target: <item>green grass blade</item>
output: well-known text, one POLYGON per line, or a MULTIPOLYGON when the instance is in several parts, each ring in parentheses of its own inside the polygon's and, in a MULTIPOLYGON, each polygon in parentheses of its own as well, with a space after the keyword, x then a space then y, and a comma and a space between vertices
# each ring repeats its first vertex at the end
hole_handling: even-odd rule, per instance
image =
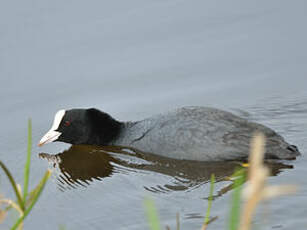
POLYGON ((27 157, 25 166, 24 171, 24 183, 23 196, 24 206, 26 203, 28 192, 29 177, 30 169, 31 154, 32 142, 32 123, 30 118, 28 121, 28 140, 27 153, 27 157))
POLYGON ((31 204, 36 198, 37 195, 41 188, 42 185, 43 187, 43 180, 41 180, 40 183, 37 184, 36 187, 29 192, 27 197, 28 197, 26 204, 27 206, 31 204))
POLYGON ((242 184, 244 183, 245 179, 245 175, 246 175, 245 171, 239 170, 241 171, 237 171, 237 169, 235 173, 236 179, 234 180, 233 187, 234 191, 233 192, 232 202, 230 214, 229 225, 229 229, 232 230, 237 230, 239 225, 240 215, 240 206, 241 198, 242 184))
POLYGON ((179 213, 176 213, 176 230, 180 230, 180 218, 179 213))
POLYGON ((12 175, 8 169, 7 168, 2 161, 0 161, 0 165, 4 171, 10 182, 17 198, 18 203, 22 211, 23 210, 25 209, 24 206, 23 200, 21 195, 17 187, 17 185, 12 175))
POLYGON ((206 224, 206 226, 209 222, 210 215, 212 203, 213 197, 214 186, 215 180, 215 175, 213 174, 211 174, 210 185, 210 189, 208 201, 208 205, 205 217, 204 224, 206 224))
POLYGON ((160 230, 160 224, 157 211, 154 202, 149 198, 145 198, 145 202, 144 200, 146 212, 149 225, 151 230, 160 230))
POLYGON ((16 230, 18 227, 27 216, 30 212, 40 196, 41 193, 45 185, 51 174, 51 170, 47 170, 39 184, 40 186, 32 202, 26 210, 25 209, 24 215, 23 215, 19 218, 11 229, 12 230, 16 230))
POLYGON ((59 230, 66 230, 66 226, 62 224, 59 225, 59 230))

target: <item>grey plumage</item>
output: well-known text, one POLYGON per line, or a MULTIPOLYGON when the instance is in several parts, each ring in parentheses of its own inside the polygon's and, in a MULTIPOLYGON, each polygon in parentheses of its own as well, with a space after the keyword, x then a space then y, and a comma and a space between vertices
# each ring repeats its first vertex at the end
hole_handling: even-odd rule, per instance
POLYGON ((156 154, 171 158, 191 160, 206 161, 232 160, 246 158, 249 153, 249 146, 252 135, 257 131, 261 131, 266 137, 266 157, 271 158, 292 159, 296 157, 299 153, 296 147, 288 144, 282 137, 271 129, 260 124, 248 121, 229 112, 207 107, 185 107, 163 114, 157 115, 141 121, 124 123, 120 136, 111 144, 125 146, 129 146, 140 150, 144 152, 156 154))

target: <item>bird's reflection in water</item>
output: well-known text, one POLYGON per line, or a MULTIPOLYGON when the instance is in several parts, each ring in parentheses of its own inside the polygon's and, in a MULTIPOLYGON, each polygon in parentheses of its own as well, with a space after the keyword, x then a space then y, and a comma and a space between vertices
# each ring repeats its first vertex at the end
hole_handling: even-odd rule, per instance
MULTIPOLYGON (((55 155, 44 153, 39 154, 40 157, 47 160, 52 163, 53 167, 60 169, 60 173, 57 178, 61 190, 68 188, 75 188, 79 186, 89 186, 93 180, 99 180, 111 176, 115 173, 128 173, 132 171, 136 172, 140 171, 153 172, 169 176, 173 179, 167 184, 162 184, 151 187, 144 186, 145 189, 154 192, 165 192, 192 189, 200 185, 209 181, 211 174, 215 174, 217 181, 222 181, 233 174, 234 170, 241 165, 239 162, 197 162, 182 160, 176 160, 148 154, 144 154, 133 149, 124 147, 110 146, 103 147, 80 145, 72 145, 69 149, 55 155)), ((271 169, 272 175, 277 175, 283 168, 292 168, 292 165, 288 165, 278 162, 268 162, 267 164, 271 169)), ((230 185, 220 189, 216 196, 219 196, 230 190, 232 186, 230 185)))

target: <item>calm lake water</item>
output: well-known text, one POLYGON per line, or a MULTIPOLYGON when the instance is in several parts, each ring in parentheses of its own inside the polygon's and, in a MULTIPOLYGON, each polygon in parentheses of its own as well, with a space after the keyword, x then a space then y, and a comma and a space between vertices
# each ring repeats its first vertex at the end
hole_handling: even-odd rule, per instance
MULTIPOLYGON (((259 208, 253 223, 262 229, 302 229, 306 227, 307 198, 306 163, 307 141, 307 34, 306 30, 307 12, 306 1, 212 1, 184 1, 180 0, 146 1, 38 1, 29 0, 24 2, 0 1, 0 91, 1 105, 0 158, 11 170, 20 183, 23 179, 23 168, 26 156, 27 134, 27 119, 31 116, 33 123, 33 152, 31 166, 31 188, 38 182, 47 168, 52 168, 54 172, 37 204, 25 222, 25 229, 58 229, 62 224, 68 229, 120 229, 139 230, 148 229, 143 206, 144 196, 153 198, 158 208, 162 224, 175 229, 176 213, 180 213, 182 229, 200 229, 206 209, 209 190, 208 178, 214 172, 220 179, 231 174, 235 165, 195 163, 140 156, 127 149, 105 149, 56 143, 49 144, 41 148, 35 145, 50 127, 56 111, 63 108, 96 107, 111 114, 119 120, 137 120, 178 107, 188 105, 212 106, 230 111, 273 128, 285 137, 289 142, 298 146, 303 155, 296 160, 273 166, 274 175, 269 180, 270 184, 296 184, 301 187, 297 194, 270 201, 259 208)), ((227 224, 232 192, 225 189, 231 182, 219 181, 216 186, 211 216, 219 216, 217 220, 210 225, 209 229, 227 229, 227 224)), ((7 197, 15 197, 1 170, 0 192, 7 197)), ((15 217, 11 214, 0 229, 8 229, 15 217)))

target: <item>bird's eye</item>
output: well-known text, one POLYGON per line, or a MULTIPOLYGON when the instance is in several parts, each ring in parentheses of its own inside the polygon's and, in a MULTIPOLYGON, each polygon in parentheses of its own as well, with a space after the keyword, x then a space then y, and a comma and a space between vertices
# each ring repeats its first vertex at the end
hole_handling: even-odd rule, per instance
POLYGON ((65 121, 64 124, 66 126, 70 126, 71 122, 69 121, 65 121))

